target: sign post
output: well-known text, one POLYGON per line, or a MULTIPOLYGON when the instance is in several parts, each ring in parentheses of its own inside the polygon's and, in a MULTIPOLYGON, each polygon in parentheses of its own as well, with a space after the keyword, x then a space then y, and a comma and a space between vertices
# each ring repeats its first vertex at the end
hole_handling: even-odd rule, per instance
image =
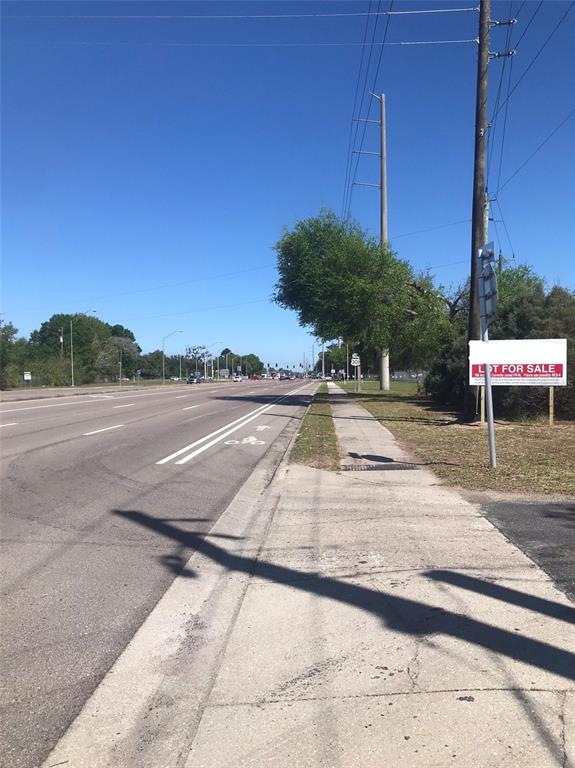
POLYGON ((360 392, 361 390, 360 372, 361 368, 361 364, 359 355, 355 352, 352 357, 350 362, 351 366, 355 368, 356 392, 360 392))
MULTIPOLYGON (((497 289, 496 276, 491 263, 494 257, 494 243, 490 242, 482 247, 478 253, 478 264, 481 334, 483 342, 489 342, 488 325, 494 320, 497 303, 497 289)), ((484 365, 485 388, 485 398, 487 415, 488 437, 490 464, 490 468, 496 468, 496 452, 490 367, 488 362, 484 365)))
POLYGON ((554 387, 550 385, 549 390, 549 426, 553 426, 554 422, 554 387))

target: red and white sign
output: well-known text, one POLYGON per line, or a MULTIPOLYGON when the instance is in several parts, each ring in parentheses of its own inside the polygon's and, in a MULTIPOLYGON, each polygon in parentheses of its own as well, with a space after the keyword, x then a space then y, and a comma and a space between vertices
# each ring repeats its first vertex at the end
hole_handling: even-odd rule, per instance
POLYGON ((469 342, 470 351, 469 358, 469 381, 471 385, 484 385, 484 365, 489 363, 490 367, 492 385, 532 386, 565 386, 567 382, 567 339, 538 339, 536 340, 515 340, 473 341, 469 342))

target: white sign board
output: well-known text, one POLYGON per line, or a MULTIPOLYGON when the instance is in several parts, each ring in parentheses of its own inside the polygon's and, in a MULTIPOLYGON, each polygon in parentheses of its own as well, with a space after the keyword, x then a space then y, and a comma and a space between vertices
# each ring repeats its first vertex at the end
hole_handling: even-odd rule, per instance
POLYGON ((350 362, 351 366, 356 367, 360 365, 360 356, 354 353, 351 358, 350 362))
POLYGON ((469 384, 474 385, 485 385, 484 364, 489 363, 492 385, 520 386, 565 386, 567 382, 567 339, 537 339, 535 340, 517 340, 469 341, 469 384))
POLYGON ((31 372, 24 372, 23 375, 24 381, 31 381, 32 377, 32 376, 31 372))

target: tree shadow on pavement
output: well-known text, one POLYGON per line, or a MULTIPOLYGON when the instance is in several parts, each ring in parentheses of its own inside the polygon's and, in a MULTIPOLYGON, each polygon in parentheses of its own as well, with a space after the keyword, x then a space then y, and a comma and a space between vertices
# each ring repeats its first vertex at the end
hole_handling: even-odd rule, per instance
MULTIPOLYGON (((339 580, 331 577, 312 574, 227 551, 200 534, 182 529, 137 510, 112 510, 113 514, 150 529, 182 546, 197 551, 228 570, 247 574, 279 584, 288 584, 293 588, 353 606, 378 616, 391 629, 417 637, 435 634, 450 636, 570 680, 575 680, 575 654, 541 641, 523 636, 463 615, 419 601, 339 580)), ((550 602, 523 595, 524 607, 550 615, 550 602)), ((495 593, 498 598, 519 604, 517 591, 501 589, 495 593)), ((177 567, 181 575, 196 578, 195 572, 177 567)), ((182 558, 176 554, 176 565, 181 566, 182 558)), ((478 578, 472 585, 477 588, 481 582, 478 578)), ((557 612, 564 610, 564 606, 557 604, 557 612)), ((446 572, 442 571, 439 578, 446 579, 446 572)), ((485 584, 485 594, 493 585, 485 584)))

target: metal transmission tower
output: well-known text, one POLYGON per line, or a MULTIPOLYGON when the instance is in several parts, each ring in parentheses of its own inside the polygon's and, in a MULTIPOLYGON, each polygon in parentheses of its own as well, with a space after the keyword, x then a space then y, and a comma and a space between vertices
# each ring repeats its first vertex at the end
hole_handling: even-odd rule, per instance
MULTIPOLYGON (((376 156, 380 157, 380 181, 379 185, 362 182, 352 182, 357 185, 379 188, 380 192, 380 246, 383 252, 387 246, 388 237, 387 216, 387 173, 386 150, 386 125, 385 94, 377 95, 373 93, 369 94, 380 102, 380 117, 379 121, 360 119, 362 122, 366 122, 379 124, 380 130, 380 152, 370 152, 362 150, 354 150, 354 153, 376 156)), ((380 389, 386 391, 390 389, 389 365, 389 349, 379 348, 380 360, 380 389)))

